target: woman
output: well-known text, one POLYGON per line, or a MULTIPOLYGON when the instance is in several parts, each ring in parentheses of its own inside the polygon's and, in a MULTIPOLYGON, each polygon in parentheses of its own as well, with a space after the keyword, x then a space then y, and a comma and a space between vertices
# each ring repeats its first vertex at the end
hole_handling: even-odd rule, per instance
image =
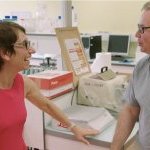
POLYGON ((22 70, 29 68, 29 63, 31 56, 35 51, 31 46, 26 36, 25 29, 21 26, 15 23, 9 22, 1 22, 0 25, 0 150, 25 150, 27 149, 22 136, 23 129, 27 114, 24 101, 26 97, 31 103, 32 103, 42 110, 50 115, 62 123, 66 126, 73 132, 77 139, 84 143, 89 144, 89 143, 85 138, 86 135, 95 135, 99 132, 91 129, 83 129, 71 123, 63 113, 50 101, 40 93, 40 91, 33 81, 27 77, 22 75, 18 73, 22 70))

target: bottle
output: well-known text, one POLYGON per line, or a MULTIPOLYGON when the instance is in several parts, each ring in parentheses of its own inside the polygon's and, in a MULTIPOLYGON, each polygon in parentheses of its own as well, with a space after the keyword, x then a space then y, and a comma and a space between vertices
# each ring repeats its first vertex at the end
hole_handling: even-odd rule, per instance
POLYGON ((59 27, 63 27, 62 21, 62 17, 60 16, 58 16, 57 25, 59 27))
POLYGON ((72 8, 72 25, 73 27, 77 27, 78 25, 78 16, 76 11, 73 5, 72 8))
POLYGON ((12 17, 11 21, 17 23, 18 23, 18 17, 16 16, 12 16, 12 17))
POLYGON ((5 21, 11 21, 11 20, 10 16, 4 16, 6 17, 2 20, 5 21))

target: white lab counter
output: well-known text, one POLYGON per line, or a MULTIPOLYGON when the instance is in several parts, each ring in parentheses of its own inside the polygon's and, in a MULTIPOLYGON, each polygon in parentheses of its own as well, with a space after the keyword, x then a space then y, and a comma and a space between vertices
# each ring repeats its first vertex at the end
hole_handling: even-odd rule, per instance
MULTIPOLYGON (((114 133, 116 125, 116 122, 113 123, 113 124, 101 133, 99 135, 95 136, 88 137, 88 141, 89 140, 91 145, 89 147, 88 145, 88 149, 87 149, 87 145, 83 144, 75 139, 75 138, 72 134, 72 133, 53 129, 51 126, 52 125, 47 125, 45 129, 45 134, 46 132, 45 139, 46 149, 51 150, 62 150, 62 146, 64 150, 77 150, 77 148, 84 150, 100 150, 100 149, 103 150, 103 149, 106 150, 110 149, 110 147, 114 133)), ((138 128, 138 124, 136 124, 132 133, 128 139, 125 145, 125 147, 128 147, 132 142, 136 133, 137 133, 138 128)))
MULTIPOLYGON (((27 107, 31 108, 30 109, 30 112, 28 114, 28 121, 26 122, 25 129, 25 140, 27 145, 41 150, 63 150, 61 149, 68 150, 106 150, 110 149, 110 145, 115 131, 116 123, 115 121, 110 127, 109 127, 101 133, 99 135, 95 136, 88 137, 89 141, 90 141, 91 145, 88 146, 76 140, 76 138, 70 132, 66 132, 58 130, 52 128, 50 123, 52 118, 48 115, 44 113, 44 120, 43 117, 43 112, 35 107, 34 105, 27 103, 27 107)), ((71 106, 72 100, 74 105, 75 105, 76 101, 76 96, 74 92, 73 91, 66 94, 56 98, 53 101, 56 105, 62 109, 62 110, 71 106)), ((134 129, 125 146, 128 147, 132 142, 134 137, 138 130, 138 125, 137 123, 134 129)))
MULTIPOLYGON (((135 61, 129 62, 131 61, 127 62, 116 61, 112 61, 111 64, 111 68, 114 72, 123 73, 132 74, 133 71, 136 64, 136 62, 135 61)), ((88 60, 89 64, 91 65, 93 63, 94 59, 90 59, 92 60, 88 60)))
POLYGON ((133 74, 132 73, 133 71, 136 63, 134 62, 126 62, 112 61, 111 69, 116 72, 123 73, 133 74))
MULTIPOLYGON (((50 118, 47 116, 45 117, 47 117, 45 125, 45 146, 47 150, 62 150, 62 147, 66 150, 106 150, 110 149, 110 145, 114 134, 116 125, 116 121, 113 122, 111 126, 106 129, 101 133, 99 135, 95 136, 88 137, 89 142, 90 140, 91 145, 89 146, 86 145, 76 140, 76 139, 71 132, 67 132, 59 130, 53 129, 50 122, 50 118)), ((56 100, 54 102, 56 105, 62 109, 64 109, 70 106, 73 94, 75 93, 71 92, 69 93, 64 95, 60 97, 56 100), (65 104, 66 102, 66 106, 65 104)), ((132 142, 138 130, 138 124, 136 124, 132 133, 128 139, 125 146, 128 147, 132 142)), ((75 102, 75 97, 74 99, 74 104, 75 102)))

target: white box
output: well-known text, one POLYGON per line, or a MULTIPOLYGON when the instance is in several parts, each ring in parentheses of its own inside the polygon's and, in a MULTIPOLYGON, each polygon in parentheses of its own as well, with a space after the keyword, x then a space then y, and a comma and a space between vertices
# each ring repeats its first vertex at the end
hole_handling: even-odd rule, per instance
POLYGON ((37 84, 41 91, 43 95, 49 98, 54 98, 61 95, 66 93, 72 90, 73 90, 73 73, 69 71, 59 71, 47 70, 42 72, 30 75, 27 76, 30 78, 37 84))

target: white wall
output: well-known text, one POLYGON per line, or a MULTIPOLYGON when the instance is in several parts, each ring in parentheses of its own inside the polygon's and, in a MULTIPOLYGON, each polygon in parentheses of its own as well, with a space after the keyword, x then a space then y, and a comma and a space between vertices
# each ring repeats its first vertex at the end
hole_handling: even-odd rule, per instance
POLYGON ((90 32, 105 31, 119 33, 132 33, 134 34, 137 29, 137 25, 141 10, 143 4, 147 1, 143 0, 73 0, 73 5, 77 11, 78 15, 78 22, 79 30, 82 32, 90 32))
MULTIPOLYGON (((78 27, 80 32, 85 33, 90 33, 94 32, 103 31, 114 33, 128 33, 134 35, 137 29, 137 25, 141 11, 141 9, 146 0, 72 0, 72 4, 77 12, 78 18, 78 27)), ((0 16, 8 15, 13 11, 17 11, 24 12, 28 11, 32 13, 34 17, 35 15, 40 2, 40 4, 45 4, 46 8, 46 17, 48 18, 55 17, 55 18, 60 15, 61 15, 62 9, 62 0, 6 0, 8 1, 0 0, 1 9, 0 10, 0 16)), ((132 57, 133 56, 135 55, 136 43, 133 43, 131 46, 133 50, 129 52, 132 57)), ((46 28, 46 24, 44 24, 44 29, 46 28)))
MULTIPOLYGON (((145 0, 72 0, 72 3, 76 10, 78 15, 78 25, 80 32, 90 32, 105 31, 119 33, 130 33, 134 34, 135 33, 142 5, 147 1, 145 0)), ((46 9, 47 17, 56 17, 60 15, 61 15, 61 4, 62 0, 6 0, 8 1, 0 0, 1 9, 0 10, 0 16, 8 15, 12 11, 30 11, 34 16, 38 6, 38 3, 45 4, 46 4, 46 9)))
POLYGON ((50 0, 52 1, 46 0, 47 1, 43 0, 0 0, 0 7, 1 5, 0 13, 0 17, 2 17, 6 15, 10 15, 10 12, 15 12, 17 11, 22 12, 26 12, 28 11, 31 12, 34 16, 37 10, 37 7, 40 5, 46 5, 47 18, 48 17, 52 17, 56 16, 54 17, 61 15, 61 4, 60 0, 50 0))

